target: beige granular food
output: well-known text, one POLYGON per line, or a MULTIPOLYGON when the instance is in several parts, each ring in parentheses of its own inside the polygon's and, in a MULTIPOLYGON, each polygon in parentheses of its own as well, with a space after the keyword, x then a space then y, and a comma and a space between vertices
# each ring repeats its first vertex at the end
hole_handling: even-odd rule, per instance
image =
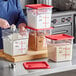
POLYGON ((39 50, 43 50, 47 49, 46 42, 45 41, 45 37, 43 33, 30 32, 29 37, 29 49, 32 50, 36 51, 39 50))
POLYGON ((72 58, 72 44, 68 43, 62 43, 64 44, 61 43, 59 44, 49 44, 47 45, 48 53, 48 58, 54 61, 60 61, 71 60, 72 58))

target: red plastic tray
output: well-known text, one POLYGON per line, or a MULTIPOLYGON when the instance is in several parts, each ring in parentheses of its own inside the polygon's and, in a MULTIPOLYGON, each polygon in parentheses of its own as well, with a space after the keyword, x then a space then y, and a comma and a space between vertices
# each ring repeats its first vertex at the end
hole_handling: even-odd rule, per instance
POLYGON ((23 65, 25 69, 49 69, 50 67, 47 62, 43 61, 39 61, 41 62, 24 62, 23 65))

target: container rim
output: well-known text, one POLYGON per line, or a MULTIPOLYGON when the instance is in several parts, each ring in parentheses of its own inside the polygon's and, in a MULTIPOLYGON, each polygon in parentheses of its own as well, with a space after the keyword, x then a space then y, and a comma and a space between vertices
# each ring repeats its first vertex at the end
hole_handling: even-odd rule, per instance
POLYGON ((47 38, 53 40, 65 40, 70 39, 74 39, 74 37, 66 34, 55 34, 57 35, 52 35, 44 36, 47 38))
POLYGON ((37 29, 33 28, 28 26, 27 26, 24 28, 30 29, 35 31, 46 30, 55 29, 52 27, 47 28, 37 29))
POLYGON ((34 8, 32 9, 37 9, 48 8, 53 8, 53 6, 44 4, 28 4, 30 5, 25 5, 25 7, 34 8))

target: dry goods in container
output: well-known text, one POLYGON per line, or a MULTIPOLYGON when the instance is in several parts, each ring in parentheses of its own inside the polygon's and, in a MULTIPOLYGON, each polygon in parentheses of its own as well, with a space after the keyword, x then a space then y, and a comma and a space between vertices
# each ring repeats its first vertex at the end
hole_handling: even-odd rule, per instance
POLYGON ((72 60, 72 53, 73 39, 74 37, 64 34, 60 34, 56 35, 52 35, 46 36, 47 40, 47 44, 48 54, 48 58, 54 61, 61 61, 72 60))
POLYGON ((51 18, 52 10, 53 6, 48 5, 44 4, 33 4, 29 5, 26 5, 27 9, 27 17, 28 21, 27 19, 28 23, 28 26, 36 29, 48 28, 51 27, 51 18))
POLYGON ((51 31, 52 28, 51 27, 47 29, 46 28, 44 29, 35 29, 28 26, 27 27, 29 30, 29 41, 28 45, 30 50, 35 50, 33 51, 42 50, 46 50, 47 48, 46 40, 45 35, 49 35, 51 31))
POLYGON ((7 30, 3 30, 2 34, 3 32, 3 43, 4 49, 4 53, 11 55, 11 56, 20 55, 26 54, 28 49, 28 34, 27 30, 23 32, 25 34, 21 35, 18 30, 19 29, 17 29, 13 31, 10 29, 5 29, 7 30))

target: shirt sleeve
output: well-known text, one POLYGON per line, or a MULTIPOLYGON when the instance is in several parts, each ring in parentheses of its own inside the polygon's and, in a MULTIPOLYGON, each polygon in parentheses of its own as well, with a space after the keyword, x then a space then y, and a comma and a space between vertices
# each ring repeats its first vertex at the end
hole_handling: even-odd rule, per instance
POLYGON ((16 24, 17 26, 17 28, 20 23, 24 23, 27 24, 27 22, 24 14, 20 3, 20 0, 15 0, 17 1, 16 4, 19 14, 18 12, 18 19, 16 24))

